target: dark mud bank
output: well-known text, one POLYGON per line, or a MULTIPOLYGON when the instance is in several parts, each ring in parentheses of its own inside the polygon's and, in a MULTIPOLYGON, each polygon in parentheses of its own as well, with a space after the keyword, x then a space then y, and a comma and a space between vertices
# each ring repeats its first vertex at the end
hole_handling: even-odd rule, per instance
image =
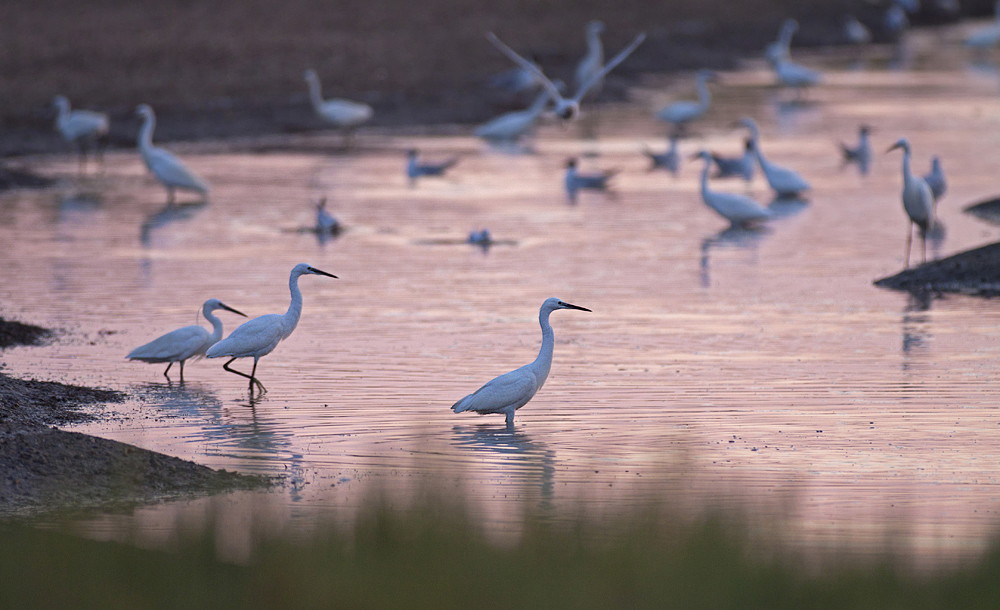
POLYGON ((987 297, 1000 296, 1000 242, 959 253, 944 259, 923 264, 915 268, 905 270, 895 275, 877 280, 873 283, 877 286, 918 294, 935 293, 955 293, 987 297))

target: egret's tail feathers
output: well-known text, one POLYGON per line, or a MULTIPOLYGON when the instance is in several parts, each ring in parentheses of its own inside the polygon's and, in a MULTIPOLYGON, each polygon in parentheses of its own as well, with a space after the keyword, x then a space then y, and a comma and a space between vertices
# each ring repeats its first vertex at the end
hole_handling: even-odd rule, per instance
POLYGON ((468 399, 472 396, 470 395, 458 401, 451 407, 454 413, 464 412, 468 410, 468 399))

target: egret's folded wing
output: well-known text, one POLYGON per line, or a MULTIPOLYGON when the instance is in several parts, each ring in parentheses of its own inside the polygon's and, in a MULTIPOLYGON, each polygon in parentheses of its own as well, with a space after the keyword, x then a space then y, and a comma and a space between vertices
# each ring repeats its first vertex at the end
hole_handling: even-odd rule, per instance
POLYGON ((452 408, 457 412, 469 410, 484 412, 494 412, 513 405, 519 406, 532 397, 537 390, 537 379, 531 371, 524 369, 519 369, 493 379, 475 392, 455 403, 452 408))

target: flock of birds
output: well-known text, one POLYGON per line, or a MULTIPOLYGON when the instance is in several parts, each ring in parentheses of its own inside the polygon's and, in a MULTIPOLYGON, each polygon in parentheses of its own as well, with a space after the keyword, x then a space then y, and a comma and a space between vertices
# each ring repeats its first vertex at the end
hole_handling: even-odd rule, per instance
MULTIPOLYGON (((126 358, 149 363, 167 363, 166 377, 174 363, 179 363, 181 380, 185 361, 194 358, 229 358, 223 369, 249 379, 249 392, 266 390, 256 375, 258 361, 295 330, 304 304, 297 280, 303 275, 335 276, 303 262, 292 269, 289 280, 291 302, 286 313, 265 315, 245 322, 224 339, 222 322, 213 313, 219 309, 245 316, 214 298, 203 303, 202 314, 212 325, 212 333, 197 325, 177 329, 133 350, 126 358), (229 367, 238 358, 254 358, 250 374, 229 367)), ((473 134, 489 142, 514 142, 527 135, 546 114, 565 122, 579 118, 583 101, 599 90, 605 77, 645 41, 642 33, 606 63, 600 37, 605 25, 595 20, 586 27, 587 52, 575 71, 576 90, 571 97, 564 97, 565 85, 546 76, 536 58, 526 59, 490 32, 486 38, 516 66, 495 79, 494 84, 515 91, 538 90, 533 102, 524 110, 504 114, 474 129, 473 134)), ((712 190, 709 178, 738 177, 750 183, 758 168, 777 198, 800 198, 811 188, 809 182, 793 169, 777 164, 764 156, 759 125, 748 116, 737 124, 748 131, 743 154, 726 158, 703 149, 691 158, 701 159, 700 195, 705 205, 738 228, 752 228, 772 218, 772 212, 747 194, 712 190)), ((544 384, 552 364, 554 337, 548 316, 557 309, 590 310, 552 297, 542 304, 539 315, 543 344, 534 362, 498 377, 454 404, 454 412, 503 413, 509 426, 513 424, 515 410, 527 403, 544 384)), ((902 150, 903 206, 910 223, 906 248, 906 263, 908 267, 914 224, 923 242, 934 224, 936 202, 946 191, 946 181, 939 157, 934 158, 931 173, 921 177, 911 170, 911 144, 903 137, 888 150, 902 150)), ((210 186, 171 153, 152 144, 156 120, 153 109, 144 103, 135 110, 143 121, 138 137, 138 150, 148 170, 168 191, 168 203, 173 204, 176 190, 194 191, 207 201, 210 186)), ((677 101, 658 110, 654 118, 670 126, 669 148, 660 154, 646 148, 652 169, 662 168, 677 174, 682 160, 677 143, 691 124, 705 115, 711 106, 710 83, 717 79, 714 73, 703 69, 695 78, 697 100, 677 101)), ((53 102, 58 112, 56 126, 65 139, 79 147, 81 171, 85 171, 87 154, 109 130, 108 116, 100 113, 71 109, 68 99, 58 95, 53 102)), ((317 72, 308 69, 304 76, 315 115, 344 132, 349 143, 355 129, 373 117, 371 106, 343 99, 323 99, 317 72)), ((820 72, 792 62, 790 48, 798 24, 791 19, 782 24, 778 39, 763 51, 779 84, 801 92, 823 80, 820 72)), ((579 172, 575 158, 566 162, 565 189, 572 203, 582 190, 606 190, 615 171, 587 174, 579 172)), ((842 144, 843 161, 855 164, 866 174, 873 158, 870 127, 861 125, 856 145, 842 144)), ((417 150, 409 150, 405 172, 412 186, 422 177, 443 175, 459 158, 433 164, 421 160, 417 150)), ((965 40, 969 46, 980 48, 1000 44, 1000 1, 996 23, 974 33, 965 40)), ((918 0, 891 0, 884 22, 885 28, 896 27, 918 0)), ((325 198, 316 205, 316 231, 336 234, 341 226, 325 207, 325 198)), ((845 35, 850 42, 864 43, 872 39, 864 24, 850 16, 845 22, 845 35)), ((471 243, 490 243, 491 235, 485 228, 468 236, 471 243)))

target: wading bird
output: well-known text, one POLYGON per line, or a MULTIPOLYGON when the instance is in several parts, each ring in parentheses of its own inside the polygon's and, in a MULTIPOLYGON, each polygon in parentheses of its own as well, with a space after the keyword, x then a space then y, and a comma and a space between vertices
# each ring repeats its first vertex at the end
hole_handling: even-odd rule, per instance
POLYGON ((676 176, 679 171, 681 160, 678 148, 678 139, 676 135, 671 135, 669 139, 669 147, 664 153, 656 153, 649 149, 648 147, 644 149, 644 154, 649 158, 651 163, 648 171, 652 171, 658 168, 663 168, 668 170, 676 176))
POLYGON ((321 86, 317 73, 311 69, 307 69, 304 75, 305 80, 308 84, 310 101, 316 115, 329 124, 344 130, 345 139, 348 143, 352 139, 354 130, 361 124, 371 119, 374 110, 369 105, 342 99, 323 100, 321 93, 321 86))
POLYGON ((842 143, 840 145, 844 163, 857 163, 862 174, 867 174, 869 170, 872 159, 872 149, 870 141, 870 135, 871 127, 862 124, 859 128, 858 142, 856 146, 852 147, 842 143))
POLYGON ((786 58, 782 58, 773 63, 773 68, 779 84, 785 87, 795 89, 797 98, 801 99, 806 88, 814 86, 818 84, 822 81, 822 76, 820 72, 796 63, 786 58))
POLYGON ((199 358, 205 355, 207 350, 221 340, 224 324, 212 313, 219 308, 247 317, 243 313, 224 304, 217 299, 209 299, 203 304, 202 315, 212 324, 213 330, 211 334, 201 325, 191 325, 170 332, 146 344, 136 348, 126 356, 126 359, 152 363, 168 362, 168 366, 163 374, 169 380, 168 373, 174 362, 180 362, 180 381, 184 382, 183 371, 185 360, 192 358, 199 358))
POLYGON ((709 152, 704 150, 691 157, 704 159, 704 165, 701 177, 701 193, 702 199, 705 204, 730 222, 734 227, 749 226, 768 220, 771 216, 770 212, 755 200, 743 194, 718 192, 710 190, 708 182, 709 174, 712 163, 712 157, 709 152))
POLYGON ((788 58, 790 54, 790 47, 791 39, 798 30, 799 24, 795 19, 790 18, 784 20, 780 29, 779 36, 777 40, 771 43, 765 48, 764 55, 767 60, 773 64, 782 59, 788 58))
POLYGON ((913 174, 911 170, 911 148, 907 138, 902 138, 886 151, 889 152, 899 148, 903 150, 902 174, 903 180, 902 202, 909 219, 905 259, 908 269, 912 237, 912 230, 914 223, 919 227, 923 253, 923 261, 926 262, 926 235, 928 230, 934 226, 934 204, 933 193, 923 178, 913 174))
POLYGON ((713 178, 741 177, 747 182, 751 182, 753 178, 756 161, 754 157, 754 152, 752 140, 748 138, 744 143, 744 154, 737 157, 724 157, 713 152, 711 155, 712 160, 718 169, 713 178))
POLYGON ((207 200, 209 188, 207 184, 188 169, 175 155, 164 149, 152 145, 152 136, 155 129, 156 120, 154 110, 148 104, 142 104, 137 107, 136 113, 143 118, 143 123, 138 136, 138 147, 146 166, 153 175, 168 190, 168 204, 174 204, 174 190, 188 190, 200 193, 203 201, 207 200))
POLYGON ((771 188, 779 198, 797 197, 803 192, 811 188, 809 184, 795 171, 772 163, 766 159, 760 149, 760 141, 759 128, 754 120, 748 117, 742 119, 739 124, 747 128, 751 134, 751 141, 756 159, 771 188))
POLYGON ((268 314, 250 320, 238 327, 227 337, 208 349, 206 354, 207 358, 231 357, 223 366, 225 370, 249 379, 249 388, 252 394, 255 383, 262 392, 266 389, 255 376, 256 367, 260 358, 268 354, 284 339, 291 335, 296 327, 302 311, 303 297, 298 285, 298 279, 301 275, 310 274, 321 275, 333 278, 338 277, 304 263, 300 263, 292 269, 289 280, 291 302, 286 314, 268 314), (235 359, 253 356, 254 362, 252 371, 249 375, 228 367, 235 359))
POLYGON ((658 120, 671 124, 675 133, 680 133, 691 122, 703 116, 709 108, 711 100, 711 96, 706 83, 717 78, 714 73, 708 70, 701 70, 696 77, 696 84, 698 95, 698 102, 687 100, 674 102, 660 109, 655 116, 658 120))
POLYGON ((101 153, 100 142, 107 134, 109 130, 109 120, 107 114, 85 110, 71 110, 70 103, 67 98, 58 94, 52 101, 57 110, 56 128, 64 139, 74 145, 78 152, 80 173, 84 173, 86 169, 87 150, 92 146, 99 161, 101 153))
POLYGON ((411 186, 414 186, 419 177, 428 176, 442 176, 450 168, 459 162, 459 157, 454 157, 444 162, 438 163, 421 163, 419 160, 419 153, 417 149, 410 149, 407 153, 408 160, 406 171, 411 186))
POLYGON ((568 197, 571 203, 576 203, 578 191, 583 190, 607 191, 608 187, 608 182, 619 170, 615 169, 611 170, 606 170, 598 174, 580 174, 577 169, 577 160, 571 157, 566 163, 566 170, 564 182, 568 197))
POLYGON ((941 162, 940 157, 936 156, 932 157, 931 171, 922 177, 931 190, 935 204, 945 193, 947 189, 947 180, 941 162))
POLYGON ((629 46, 624 49, 610 61, 586 83, 579 88, 573 98, 567 99, 562 97, 558 87, 550 80, 544 74, 538 67, 519 55, 490 32, 487 36, 488 40, 510 59, 522 67, 531 71, 540 79, 543 86, 550 94, 555 105, 554 113, 563 120, 572 120, 578 118, 580 111, 580 102, 590 89, 595 86, 614 68, 628 57, 645 39, 645 33, 640 33, 629 46))
POLYGON ((476 391, 455 403, 451 408, 455 413, 472 411, 482 415, 496 413, 505 415, 507 428, 513 427, 515 411, 526 404, 541 389, 547 378, 552 364, 554 341, 554 333, 549 321, 550 314, 555 310, 570 309, 590 312, 591 310, 564 302, 556 298, 549 298, 542 304, 539 314, 539 321, 542 331, 542 343, 538 356, 532 363, 495 378, 476 391))
POLYGON ((600 73, 603 67, 604 59, 603 47, 600 36, 606 29, 603 23, 595 20, 588 23, 586 30, 587 52, 578 64, 575 73, 575 82, 578 92, 593 79, 596 77, 596 81, 588 87, 588 92, 592 91, 596 94, 602 85, 601 81, 603 77, 600 73))
POLYGON ((340 232, 341 228, 340 224, 335 217, 330 214, 326 209, 326 197, 324 197, 317 203, 316 222, 315 231, 320 234, 336 235, 340 232))

